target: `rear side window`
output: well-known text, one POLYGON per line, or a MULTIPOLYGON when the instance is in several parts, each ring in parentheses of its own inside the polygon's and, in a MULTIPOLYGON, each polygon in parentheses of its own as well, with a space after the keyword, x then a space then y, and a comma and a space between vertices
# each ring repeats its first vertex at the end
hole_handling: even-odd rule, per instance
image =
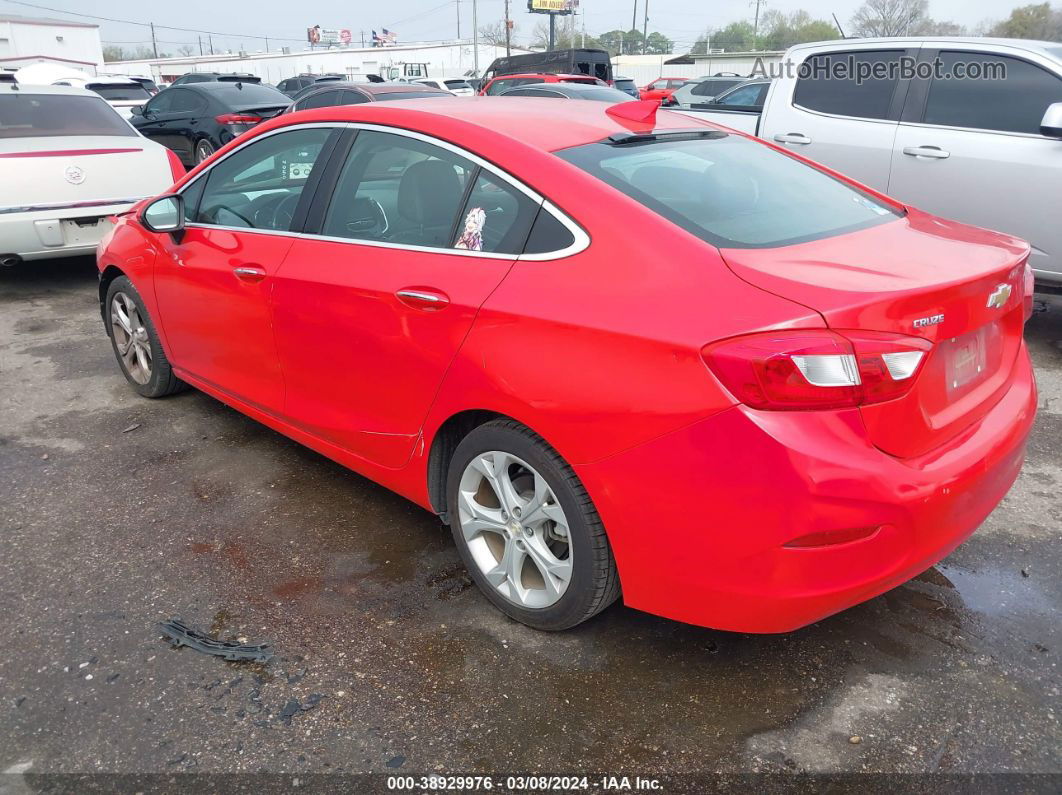
POLYGON ((1062 79, 1033 64, 1014 58, 971 52, 944 52, 939 55, 945 77, 934 79, 930 87, 924 115, 924 123, 989 130, 1038 134, 1041 120, 1048 106, 1053 103, 1062 102, 1062 79), (997 68, 1007 78, 959 79, 958 74, 969 74, 972 66, 976 68, 997 68))
POLYGON ((453 248, 495 253, 518 254, 523 250, 529 231, 538 209, 538 204, 521 192, 486 172, 480 171, 473 185, 463 209, 453 248))
POLYGON ((365 94, 355 90, 342 90, 338 92, 338 98, 335 105, 347 105, 360 104, 369 101, 365 94))
POLYGON ((890 221, 899 216, 892 208, 806 164, 755 141, 719 133, 719 137, 659 141, 615 146, 598 142, 561 151, 557 154, 706 242, 725 248, 747 248, 780 246, 832 236, 890 221))
POLYGON ((897 65, 905 50, 874 50, 839 53, 827 53, 810 56, 801 66, 793 98, 793 103, 807 109, 842 116, 886 120, 898 78, 896 67, 890 70, 888 64, 897 65), (873 76, 874 69, 883 73, 879 76, 873 76))
POLYGON ((101 98, 89 96, 81 96, 34 94, 21 91, 0 95, 0 139, 14 138, 66 136, 111 136, 134 137, 138 134, 101 98))
POLYGON ((552 214, 543 207, 539 211, 531 230, 524 248, 524 254, 545 254, 562 251, 575 244, 575 239, 571 231, 552 214))

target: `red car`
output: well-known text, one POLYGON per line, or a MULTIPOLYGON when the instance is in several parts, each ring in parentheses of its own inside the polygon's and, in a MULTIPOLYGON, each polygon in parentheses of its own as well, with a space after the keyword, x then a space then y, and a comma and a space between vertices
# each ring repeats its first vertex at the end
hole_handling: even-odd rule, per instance
POLYGON ((669 99, 677 88, 688 82, 688 78, 670 77, 661 77, 639 90, 641 100, 655 100, 659 102, 669 99))
POLYGON ((604 81, 588 75, 532 73, 524 73, 520 74, 509 74, 496 77, 487 82, 480 91, 479 95, 497 95, 506 90, 523 85, 535 83, 578 83, 605 86, 609 85, 604 81))
POLYGON ((321 108, 271 119, 223 148, 164 195, 123 216, 99 248, 101 310, 122 372, 140 395, 161 398, 189 384, 442 516, 471 575, 490 601, 513 618, 541 629, 571 628, 622 596, 628 606, 687 622, 749 633, 793 630, 888 590, 932 566, 970 535, 1007 492, 1019 472, 1036 406, 1034 377, 1022 334, 1032 303, 1028 245, 1012 237, 929 216, 765 142, 644 104, 457 98, 321 108))

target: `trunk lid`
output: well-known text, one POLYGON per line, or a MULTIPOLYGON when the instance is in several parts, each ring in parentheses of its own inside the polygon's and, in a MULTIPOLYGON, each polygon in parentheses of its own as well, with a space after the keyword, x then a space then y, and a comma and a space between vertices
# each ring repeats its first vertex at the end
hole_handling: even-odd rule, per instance
MULTIPOLYGON (((174 181, 167 158, 161 147, 138 136, 124 136, 45 136, 29 138, 0 138, 0 163, 5 177, 0 182, 0 207, 58 207, 103 200, 136 199, 159 193, 174 181)), ((79 214, 64 210, 57 214, 67 217, 79 214)))
POLYGON ((728 249, 721 251, 730 268, 749 283, 818 311, 833 330, 856 329, 920 337, 934 343, 907 395, 890 401, 860 407, 872 443, 888 454, 903 458, 919 456, 948 441, 983 416, 1003 394, 1020 348, 1024 324, 1023 291, 1024 266, 1029 250, 1027 244, 1009 236, 943 220, 913 210, 904 218, 857 232, 781 248, 763 249, 728 249))

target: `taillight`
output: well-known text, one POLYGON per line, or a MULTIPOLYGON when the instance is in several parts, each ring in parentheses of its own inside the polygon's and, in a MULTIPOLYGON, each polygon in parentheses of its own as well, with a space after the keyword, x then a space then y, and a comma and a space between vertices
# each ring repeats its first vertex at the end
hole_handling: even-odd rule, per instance
POLYGON ((1024 321, 1028 321, 1032 316, 1034 308, 1034 301, 1035 281, 1033 271, 1027 260, 1024 266, 1023 295, 1023 299, 1024 321))
POLYGON ((170 166, 173 179, 175 183, 185 175, 186 170, 179 158, 172 150, 166 149, 167 158, 170 166))
POLYGON ((220 124, 226 125, 235 124, 256 124, 262 121, 262 117, 253 115, 234 113, 217 115, 214 120, 220 124))
POLYGON ((708 345, 701 351, 705 362, 736 399, 754 408, 768 410, 807 410, 856 407, 900 398, 910 390, 932 344, 924 339, 889 333, 860 331, 837 331, 823 330, 789 330, 753 334, 708 345))

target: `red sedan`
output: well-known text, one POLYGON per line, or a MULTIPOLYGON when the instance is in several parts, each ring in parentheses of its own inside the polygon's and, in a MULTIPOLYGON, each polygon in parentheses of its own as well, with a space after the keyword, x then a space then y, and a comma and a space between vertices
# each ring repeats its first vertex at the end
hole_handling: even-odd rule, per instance
POLYGON ((661 77, 639 90, 641 100, 655 100, 661 103, 670 98, 676 89, 688 82, 688 78, 666 77, 661 77))
POLYGON ((622 596, 626 605, 690 623, 751 632, 791 631, 888 590, 930 567, 968 537, 1002 498, 1018 475, 1037 404, 1034 378, 1021 332, 1032 305, 1027 244, 1015 238, 926 215, 759 140, 634 102, 613 106, 521 98, 457 99, 322 108, 276 118, 234 141, 160 197, 123 216, 99 248, 101 310, 121 369, 137 393, 159 398, 190 384, 442 516, 470 573, 490 601, 513 618, 541 629, 571 628, 622 596))

